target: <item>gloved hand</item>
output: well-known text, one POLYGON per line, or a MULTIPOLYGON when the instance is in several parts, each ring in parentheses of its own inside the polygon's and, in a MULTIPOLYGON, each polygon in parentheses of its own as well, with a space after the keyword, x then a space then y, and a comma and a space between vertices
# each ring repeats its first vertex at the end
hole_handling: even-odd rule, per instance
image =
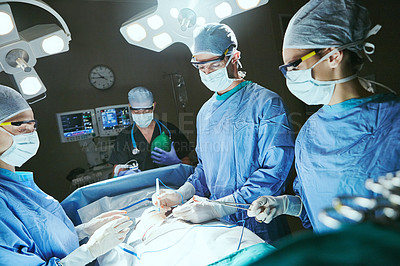
MULTIPOLYGON (((197 196, 193 196, 193 198, 183 205, 176 208, 172 210, 174 217, 181 218, 181 219, 195 223, 201 223, 216 218, 220 218, 234 213, 238 210, 235 208, 222 205, 210 201, 206 198, 197 196)), ((229 195, 223 198, 217 200, 219 201, 224 202, 235 202, 233 195, 229 195)))
POLYGON ((162 208, 170 209, 170 207, 181 204, 184 200, 191 198, 195 193, 195 189, 194 187, 191 183, 187 182, 177 190, 167 189, 161 189, 158 196, 155 192, 152 196, 152 201, 155 206, 162 208), (160 206, 158 206, 158 203, 160 203, 160 206))
POLYGON ((88 243, 81 246, 68 255, 60 261, 64 266, 70 266, 85 265, 89 263, 98 257, 104 254, 119 244, 123 242, 126 236, 130 229, 129 226, 133 223, 127 215, 123 217, 109 222, 105 224, 93 233, 88 242, 88 243))
POLYGON ((128 175, 141 172, 141 170, 139 169, 128 169, 130 170, 119 171, 117 175, 117 177, 128 175))
POLYGON ((154 151, 151 152, 151 157, 153 160, 153 162, 158 164, 165 165, 170 165, 177 164, 181 163, 181 161, 177 156, 174 146, 174 142, 171 143, 171 148, 170 152, 167 152, 157 147, 154 148, 154 151))
POLYGON ((99 215, 93 218, 88 222, 82 224, 75 227, 77 233, 80 241, 86 237, 89 237, 98 229, 105 224, 113 220, 124 217, 124 215, 128 213, 126 211, 118 210, 111 210, 113 211, 106 212, 99 215))
POLYGON ((285 214, 293 216, 300 216, 302 209, 302 204, 301 200, 299 196, 284 195, 280 196, 264 196, 260 197, 252 203, 247 212, 248 217, 256 217, 257 220, 269 224, 271 220, 280 215, 285 214))
POLYGON ((110 222, 104 225, 94 232, 94 233, 89 239, 87 243, 88 249, 94 257, 98 257, 104 254, 119 244, 123 242, 126 236, 130 229, 129 226, 133 224, 133 223, 127 215, 123 217, 118 219, 110 222))

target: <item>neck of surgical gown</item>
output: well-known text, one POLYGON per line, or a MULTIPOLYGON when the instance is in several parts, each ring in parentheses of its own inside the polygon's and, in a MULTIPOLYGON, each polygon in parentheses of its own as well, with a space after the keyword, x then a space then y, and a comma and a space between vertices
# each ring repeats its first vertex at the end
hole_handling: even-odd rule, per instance
POLYGON ((4 169, 0 169, 0 207, 1 211, 0 220, 0 265, 58 265, 57 262, 74 250, 79 246, 78 238, 75 231, 74 226, 65 213, 60 204, 56 200, 39 189, 35 183, 31 172, 19 172, 15 173, 4 169))
MULTIPOLYGON (((196 194, 214 199, 218 199, 232 194, 237 203, 250 203, 260 196, 269 195, 279 195, 284 192, 287 178, 293 161, 294 153, 294 146, 291 128, 288 121, 285 107, 281 98, 275 93, 257 84, 247 81, 240 84, 232 90, 221 96, 214 94, 202 107, 197 116, 197 142, 196 151, 199 161, 194 173, 188 180, 196 189, 196 194)), ((223 218, 228 221, 235 223, 242 220, 246 220, 246 226, 265 240, 269 242, 275 241, 289 232, 286 220, 283 216, 273 220, 271 224, 257 223, 254 218, 248 218, 246 211, 239 210, 234 214, 223 218)))
POLYGON ((320 233, 331 230, 318 220, 318 214, 325 208, 332 207, 332 201, 336 196, 347 195, 373 197, 374 195, 365 188, 364 184, 367 177, 376 180, 381 176, 400 169, 400 98, 392 94, 379 94, 359 99, 353 99, 331 106, 324 106, 309 118, 302 128, 296 140, 295 152, 297 177, 294 183, 294 191, 301 196, 306 212, 301 218, 306 228, 311 225, 315 231, 320 233))

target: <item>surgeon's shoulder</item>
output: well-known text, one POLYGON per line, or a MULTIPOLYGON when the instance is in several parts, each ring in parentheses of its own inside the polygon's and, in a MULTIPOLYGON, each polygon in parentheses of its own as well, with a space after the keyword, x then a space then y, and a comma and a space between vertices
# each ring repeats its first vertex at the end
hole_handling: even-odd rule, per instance
POLYGON ((246 86, 246 96, 253 104, 257 104, 259 105, 264 109, 268 109, 272 108, 280 110, 285 111, 286 109, 284 102, 280 95, 256 83, 253 83, 253 82, 246 86))

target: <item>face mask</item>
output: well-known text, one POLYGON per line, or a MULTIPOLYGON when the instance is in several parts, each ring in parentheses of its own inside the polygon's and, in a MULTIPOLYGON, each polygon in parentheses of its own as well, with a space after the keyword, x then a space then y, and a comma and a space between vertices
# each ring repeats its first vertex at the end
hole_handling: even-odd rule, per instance
POLYGON ((205 74, 205 73, 199 70, 200 76, 202 81, 204 85, 212 91, 214 92, 218 92, 224 90, 230 86, 236 79, 233 79, 229 78, 227 70, 227 66, 228 66, 231 60, 233 55, 232 55, 225 66, 225 67, 210 73, 209 74, 205 74))
POLYGON ((335 49, 323 57, 315 64, 311 68, 303 70, 290 71, 286 73, 287 78, 286 82, 287 86, 293 95, 294 95, 306 104, 311 105, 328 104, 333 94, 336 84, 346 82, 351 80, 357 78, 357 74, 342 79, 330 81, 323 81, 315 80, 312 76, 312 69, 321 62, 327 58, 334 53, 338 51, 338 49, 335 49))
POLYGON ((2 128, 1 129, 6 132, 11 136, 12 136, 13 142, 10 148, 9 148, 0 156, 0 160, 8 164, 13 166, 20 167, 27 161, 35 155, 39 147, 39 140, 37 132, 35 131, 31 133, 17 135, 13 135, 8 132, 2 128))
POLYGON ((132 114, 132 118, 133 120, 139 127, 144 128, 148 127, 153 119, 154 113, 146 113, 144 114, 132 114))

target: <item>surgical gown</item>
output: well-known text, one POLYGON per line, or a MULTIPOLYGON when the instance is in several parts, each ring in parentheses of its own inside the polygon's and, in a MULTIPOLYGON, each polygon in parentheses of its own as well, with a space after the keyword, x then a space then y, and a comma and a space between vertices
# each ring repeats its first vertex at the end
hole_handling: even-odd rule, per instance
POLYGON ((375 196, 366 189, 364 183, 367 178, 375 179, 389 172, 394 172, 400 168, 400 98, 392 94, 378 94, 365 98, 353 99, 331 106, 325 105, 308 119, 302 128, 297 138, 295 148, 297 177, 294 183, 294 190, 302 199, 305 209, 301 216, 303 224, 307 229, 311 227, 317 232, 322 232, 330 230, 318 220, 318 214, 323 208, 331 207, 333 198, 342 195, 354 195, 371 197, 375 196))
MULTIPOLYGON (((288 117, 282 99, 275 93, 255 83, 247 81, 240 84, 232 90, 221 96, 214 94, 202 107, 197 116, 197 142, 196 151, 199 161, 194 173, 187 180, 195 187, 197 195, 218 199, 233 193, 236 203, 251 203, 260 196, 267 195, 279 195, 284 192, 287 178, 294 159, 294 145, 291 127, 288 121, 288 117)), ((253 218, 248 217, 246 211, 239 211, 223 218, 234 223, 242 220, 246 220, 246 227, 253 231, 267 242, 273 242, 290 232, 285 216, 280 216, 269 224, 259 223, 253 218)))
POLYGON ((1 212, 0 219, 0 265, 57 265, 58 261, 63 258, 74 250, 79 246, 78 238, 73 224, 66 215, 60 204, 53 198, 49 196, 39 189, 34 182, 32 173, 28 172, 19 172, 15 173, 4 169, 0 169, 0 208, 1 212))

